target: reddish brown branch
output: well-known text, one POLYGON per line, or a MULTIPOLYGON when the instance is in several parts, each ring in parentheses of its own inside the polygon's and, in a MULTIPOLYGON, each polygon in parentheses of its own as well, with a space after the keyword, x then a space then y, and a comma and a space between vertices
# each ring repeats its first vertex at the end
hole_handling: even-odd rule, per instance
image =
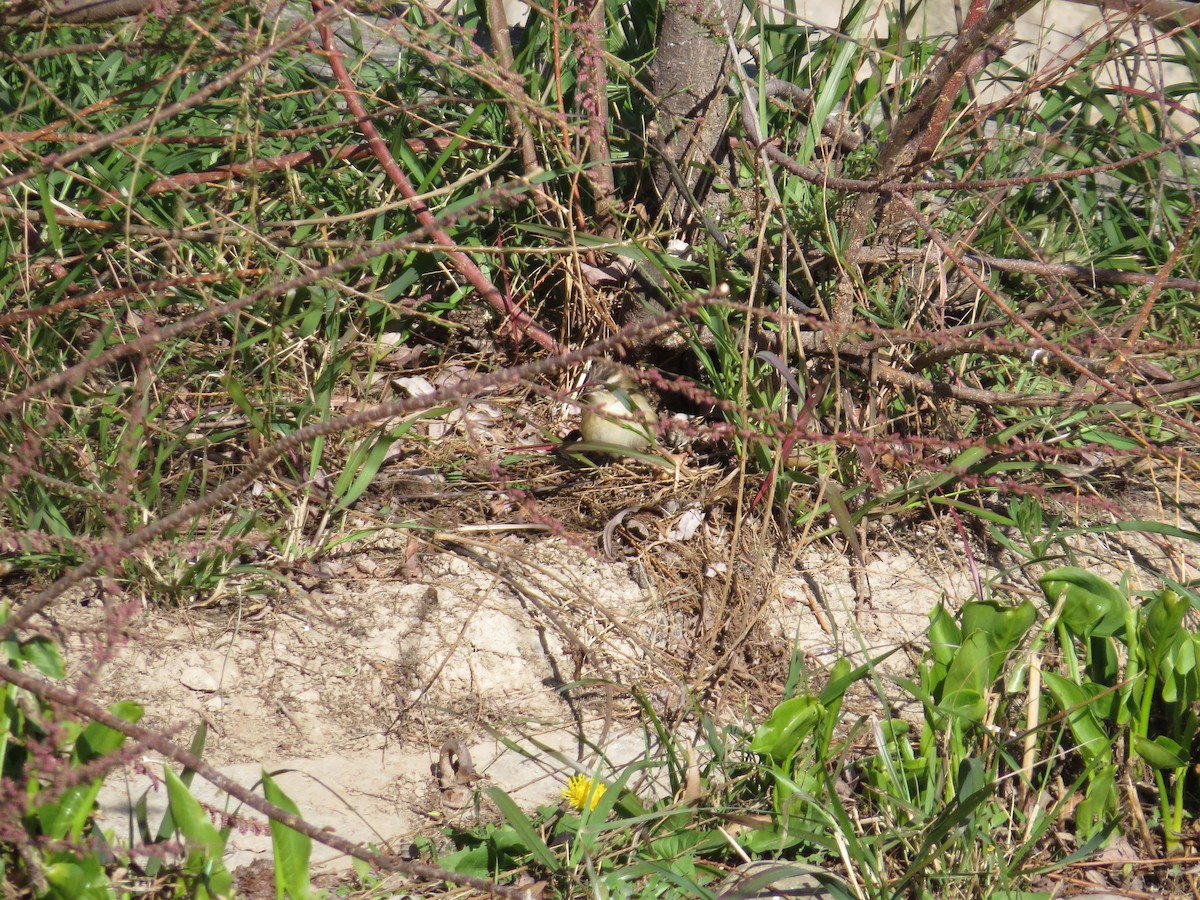
MULTIPOLYGON (((145 189, 145 193, 153 195, 175 190, 184 190, 198 185, 224 181, 234 177, 245 177, 255 174, 296 168, 333 161, 350 161, 373 157, 369 146, 361 144, 356 146, 340 148, 331 153, 321 150, 302 151, 277 157, 266 158, 220 166, 204 172, 190 173, 166 177, 152 183, 145 189)), ((442 151, 451 143, 451 137, 439 138, 409 138, 406 142, 414 152, 442 151)))
MULTIPOLYGON (((1151 285, 1157 283, 1164 289, 1176 289, 1200 293, 1200 280, 1175 277, 1163 277, 1164 271, 1155 274, 1073 264, 1054 263, 1032 260, 997 257, 965 253, 958 257, 959 262, 973 268, 988 269, 1010 273, 1065 278, 1074 281, 1095 284, 1151 285)), ((886 248, 864 249, 845 254, 846 261, 857 264, 884 264, 907 259, 919 259, 928 255, 928 251, 914 248, 886 248)))
POLYGON ((877 163, 879 173, 885 178, 891 175, 901 161, 904 149, 927 121, 930 110, 935 108, 940 97, 955 74, 960 72, 974 54, 984 49, 998 31, 1034 6, 1038 0, 1002 0, 995 6, 972 18, 951 48, 929 69, 925 84, 910 101, 880 150, 877 163))
MULTIPOLYGON (((939 95, 937 103, 922 128, 924 132, 916 151, 914 161, 919 162, 932 159, 942 139, 956 99, 967 83, 1004 54, 1015 35, 1015 28, 1009 23, 981 50, 971 55, 959 70, 952 75, 939 95)), ((982 17, 986 4, 983 0, 973 0, 964 25, 964 30, 974 27, 982 17)))
POLYGON ((226 270, 216 273, 173 277, 133 283, 120 288, 83 294, 43 306, 23 309, 0 316, 0 328, 31 319, 46 319, 68 310, 92 304, 106 303, 126 297, 150 294, 172 289, 203 284, 223 283, 235 279, 245 279, 264 276, 269 270, 261 268, 226 270))
POLYGON ((1101 394, 1096 391, 1075 391, 1047 394, 1038 394, 987 390, 932 379, 906 372, 884 363, 877 363, 871 371, 883 381, 896 387, 910 390, 933 397, 947 398, 979 406, 1014 406, 1023 408, 1058 407, 1099 401, 1101 394))
MULTIPOLYGON (((390 150, 379 134, 353 85, 334 41, 332 29, 326 24, 324 0, 311 0, 321 22, 318 29, 331 66, 344 97, 372 151, 390 180, 410 203, 419 223, 428 230, 435 242, 452 247, 457 245, 423 202, 396 162, 390 150)), ((563 350, 557 340, 545 330, 512 300, 495 287, 466 253, 456 249, 446 249, 445 253, 458 272, 499 312, 511 323, 514 338, 528 337, 550 352, 558 353, 563 350)))

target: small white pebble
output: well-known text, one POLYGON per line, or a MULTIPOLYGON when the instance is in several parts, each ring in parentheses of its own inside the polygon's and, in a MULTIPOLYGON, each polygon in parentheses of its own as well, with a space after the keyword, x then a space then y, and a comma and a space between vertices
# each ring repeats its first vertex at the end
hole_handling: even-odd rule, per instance
POLYGON ((200 667, 193 666, 184 669, 180 677, 180 683, 191 690, 210 693, 219 690, 219 682, 210 672, 200 667))

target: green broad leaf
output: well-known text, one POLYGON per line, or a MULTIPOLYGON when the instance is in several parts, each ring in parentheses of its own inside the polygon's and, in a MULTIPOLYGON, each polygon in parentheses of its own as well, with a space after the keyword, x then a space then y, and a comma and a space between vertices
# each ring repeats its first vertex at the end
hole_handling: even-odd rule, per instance
MULTIPOLYGON (((147 806, 148 789, 139 798, 135 807, 136 818, 140 834, 146 843, 162 843, 176 833, 176 824, 170 806, 166 809, 152 841, 150 836, 147 806)), ((188 751, 197 758, 202 757, 206 742, 208 725, 205 721, 200 721, 188 751)), ((151 856, 146 863, 147 874, 152 877, 158 873, 164 861, 160 856, 151 856)), ((181 784, 190 789, 196 771, 186 767, 180 777, 181 784)))
POLYGON ((1112 740, 1092 706, 1095 697, 1105 689, 1090 683, 1084 687, 1054 672, 1044 671, 1042 675, 1044 685, 1060 709, 1066 712, 1068 725, 1077 744, 1086 761, 1090 763, 1107 752, 1112 740))
POLYGON ((818 698, 819 702, 828 709, 835 704, 840 704, 846 690, 849 686, 864 675, 864 667, 859 667, 857 676, 848 659, 841 657, 835 662, 828 675, 826 683, 818 698))
POLYGON ((1164 735, 1160 735, 1152 741, 1138 734, 1133 734, 1132 746, 1135 752, 1150 766, 1159 770, 1169 771, 1182 768, 1188 765, 1189 757, 1186 751, 1176 742, 1164 735))
POLYGON ((1048 573, 1040 579, 1040 584, 1048 601, 1053 605, 1063 599, 1061 621, 1070 633, 1082 638, 1118 636, 1124 632, 1128 604, 1123 594, 1106 580, 1088 571, 1075 567, 1062 567, 1048 573))
POLYGON ((192 795, 187 787, 168 766, 164 771, 168 792, 168 800, 180 833, 191 845, 212 857, 220 858, 224 851, 224 840, 199 803, 192 795))
POLYGON ((1025 601, 1016 606, 1009 606, 993 601, 975 601, 965 605, 961 615, 961 627, 964 634, 980 633, 986 636, 991 649, 991 680, 996 679, 1004 662, 1014 650, 1018 648, 1037 620, 1037 610, 1031 602, 1025 601))
POLYGON ((1197 668, 1197 662, 1200 655, 1200 635, 1192 634, 1183 635, 1172 659, 1174 671, 1180 675, 1188 675, 1197 668))
MULTIPOLYGON (((58 840, 68 839, 77 840, 91 820, 103 781, 102 776, 83 783, 74 785, 52 800, 37 807, 37 816, 43 835, 58 840)), ((93 722, 81 731, 76 738, 72 750, 72 765, 76 767, 117 751, 125 741, 125 735, 105 725, 93 722)), ((144 712, 138 704, 122 702, 111 705, 110 712, 127 721, 136 722, 144 712)))
POLYGON ((989 779, 983 763, 978 757, 968 757, 961 762, 958 768, 957 776, 956 794, 964 797, 973 795, 987 787, 989 779))
POLYGON ((928 637, 931 651, 938 666, 944 671, 951 664, 963 637, 963 633, 951 614, 943 604, 939 603, 930 614, 930 625, 928 631, 928 637))
POLYGON ((664 836, 654 839, 649 846, 650 856, 654 858, 675 860, 695 856, 700 845, 711 840, 713 833, 695 826, 694 815, 682 817, 680 822, 672 821, 665 823, 664 836))
POLYGON ((95 802, 102 785, 102 778, 96 778, 86 784, 77 785, 64 791, 56 798, 38 807, 37 815, 42 834, 47 837, 55 840, 78 839, 87 825, 95 809, 95 802))
POLYGON ((504 791, 490 786, 485 792, 504 816, 508 824, 520 839, 524 847, 539 863, 552 871, 557 871, 562 864, 542 839, 528 818, 504 791))
MULTIPOLYGON (((90 762, 100 757, 117 751, 124 743, 126 736, 121 732, 100 723, 94 722, 86 727, 77 740, 72 754, 75 762, 81 764, 90 762)), ((119 718, 132 724, 138 722, 144 714, 144 709, 138 704, 126 701, 111 704, 108 711, 119 718)))
POLYGON ((604 879, 606 897, 648 896, 647 892, 638 888, 646 883, 656 886, 651 895, 658 897, 707 897, 712 895, 711 890, 702 886, 702 880, 690 875, 698 869, 692 859, 660 861, 639 858, 636 862, 616 868, 604 879), (675 890, 666 890, 665 887, 674 885, 675 890))
POLYGON ((1142 617, 1143 626, 1142 642, 1146 649, 1146 655, 1154 668, 1158 668, 1166 655, 1176 646, 1181 633, 1184 618, 1190 607, 1189 602, 1169 590, 1163 590, 1151 599, 1143 610, 1142 617))
MULTIPOLYGON (((537 854, 531 849, 526 836, 506 822, 491 829, 488 844, 491 855, 490 864, 493 876, 498 872, 510 870, 518 866, 527 866, 537 854)), ((553 832, 554 836, 564 835, 571 839, 567 851, 576 855, 568 865, 574 866, 584 857, 588 856, 592 848, 585 850, 582 841, 574 839, 579 832, 580 820, 573 812, 565 812, 553 832)), ((544 819, 552 817, 556 808, 540 807, 537 814, 544 819)), ((557 871, 562 871, 564 864, 560 858, 557 871)), ((526 824, 533 826, 531 819, 526 815, 526 824)), ((541 835, 535 827, 535 834, 541 835)))
POLYGON ((63 900, 109 900, 113 895, 111 884, 98 855, 76 856, 66 853, 56 853, 47 858, 55 860, 45 867, 43 872, 50 890, 46 896, 63 900))
MULTIPOLYGON (((286 896, 294 900, 306 900, 311 896, 310 863, 312 844, 311 838, 273 819, 270 824, 274 862, 276 893, 277 900, 282 900, 286 896)), ((268 801, 299 817, 300 813, 298 807, 282 790, 265 770, 262 776, 264 795, 268 801)))
POLYGON ((200 878, 202 883, 196 886, 200 895, 216 898, 233 898, 232 878, 222 862, 226 839, 210 820, 199 803, 191 794, 188 788, 170 768, 166 766, 164 773, 168 791, 169 808, 189 851, 186 869, 187 873, 200 878))
POLYGON ((823 707, 816 697, 806 695, 789 699, 777 705, 768 718, 758 729, 749 746, 751 752, 766 755, 779 764, 784 763, 794 755, 803 739, 817 726, 823 707))
POLYGON ((993 680, 990 642, 987 635, 979 631, 966 635, 947 672, 940 701, 937 706, 943 711, 977 722, 982 720, 986 714, 986 696, 993 680))
POLYGON ((1086 840, 1101 834, 1115 821, 1118 812, 1117 791, 1115 779, 1116 769, 1111 763, 1098 767, 1090 777, 1083 798, 1077 806, 1075 812, 1075 828, 1080 837, 1086 840))
POLYGON ((819 742, 818 753, 825 755, 833 740, 833 733, 838 721, 845 692, 849 685, 863 677, 866 673, 867 666, 860 666, 853 670, 847 658, 842 657, 837 660, 831 669, 825 686, 817 698, 825 713, 820 716, 817 732, 819 742))
POLYGON ((875 667, 897 652, 896 648, 875 657, 862 665, 852 668, 848 660, 843 657, 838 659, 830 670, 824 687, 818 697, 819 702, 835 716, 846 691, 851 684, 861 680, 872 672, 875 667))
POLYGON ((1200 700, 1200 684, 1194 675, 1197 665, 1197 658, 1200 653, 1200 636, 1181 632, 1176 635, 1171 645, 1165 651, 1159 664, 1158 672, 1162 699, 1169 703, 1185 702, 1189 705, 1200 700))
POLYGON ((58 647, 52 640, 42 637, 37 637, 21 642, 19 650, 19 657, 33 666, 40 672, 47 677, 54 680, 62 680, 66 676, 65 664, 58 647))
POLYGON ((885 741, 889 746, 896 746, 905 741, 912 731, 912 724, 901 719, 889 718, 879 722, 879 730, 885 741))
POLYGON ((437 865, 445 870, 461 874, 482 878, 489 878, 493 874, 491 866, 492 853, 486 844, 479 844, 448 854, 442 855, 437 858, 437 865))

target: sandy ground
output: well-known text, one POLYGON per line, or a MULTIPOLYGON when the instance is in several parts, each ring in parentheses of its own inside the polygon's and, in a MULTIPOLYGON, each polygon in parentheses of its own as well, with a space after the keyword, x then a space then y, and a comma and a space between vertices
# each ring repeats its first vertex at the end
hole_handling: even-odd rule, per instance
MULTIPOLYGON (((579 765, 612 779, 622 766, 660 750, 646 744, 634 716, 631 689, 641 688, 668 706, 685 701, 687 673, 672 671, 673 617, 662 614, 662 598, 636 575, 637 561, 613 563, 555 540, 522 544, 499 551, 521 561, 519 574, 505 574, 455 553, 432 553, 415 574, 379 575, 393 566, 386 549, 372 549, 334 562, 343 572, 256 613, 230 609, 188 617, 177 611, 148 613, 138 622, 131 646, 106 673, 104 694, 144 703, 149 725, 165 728, 204 720, 211 725, 205 758, 245 785, 254 785, 263 770, 285 772, 278 780, 309 820, 345 836, 403 848, 414 834, 431 832, 451 818, 473 817, 474 809, 448 806, 432 771, 445 740, 466 740, 477 771, 528 806, 556 801, 566 779, 579 765), (568 704, 561 686, 582 678, 603 678, 612 687, 568 704), (507 750, 492 733, 518 742, 524 753, 507 750), (365 577, 357 569, 363 559, 376 573, 365 577)), ((940 580, 905 553, 879 557, 869 567, 876 609, 860 611, 856 628, 846 565, 831 554, 783 577, 762 608, 762 618, 784 652, 792 638, 815 674, 843 653, 858 658, 900 648, 894 661, 904 669, 934 603, 943 596, 956 603, 971 591, 961 575, 940 580)), ((102 797, 107 824, 125 829, 132 802, 151 785, 147 775, 110 777, 102 797)), ((238 830, 230 841, 231 865, 243 865, 269 850, 268 836, 238 830)), ((764 711, 726 703, 730 717, 761 716, 764 711)), ((202 800, 226 808, 213 791, 199 791, 202 800)), ((165 797, 151 789, 151 810, 161 810, 165 797)), ((153 771, 162 761, 146 758, 153 771)))
MULTIPOLYGON (((668 720, 704 687, 704 671, 687 669, 688 616, 672 615, 665 590, 679 591, 680 583, 648 581, 640 557, 607 562, 597 547, 572 546, 557 538, 505 538, 467 554, 432 548, 406 560, 404 549, 378 545, 324 561, 314 584, 257 610, 226 606, 202 613, 148 612, 137 622, 130 648, 105 673, 104 694, 145 704, 148 725, 180 729, 180 741, 202 720, 211 726, 205 758, 248 787, 256 783, 264 768, 272 773, 310 821, 349 837, 403 850, 416 834, 435 835, 447 822, 473 822, 481 809, 439 785, 434 769, 446 741, 463 740, 486 785, 501 787, 528 808, 554 801, 573 771, 597 772, 610 781, 629 763, 662 755, 641 731, 632 692, 643 691, 668 720), (593 679, 593 686, 564 689, 593 679)), ((813 549, 772 578, 746 620, 782 672, 792 645, 816 685, 827 666, 844 654, 857 662, 892 652, 881 669, 910 673, 930 611, 940 601, 955 609, 975 594, 964 552, 946 541, 922 555, 881 547, 868 564, 871 607, 855 609, 848 562, 830 549, 813 549)), ((757 683, 744 664, 730 666, 730 680, 744 687, 714 694, 719 717, 745 723, 761 722, 779 685, 757 683)), ((165 797, 131 769, 109 779, 101 799, 107 823, 125 833, 132 801, 149 789, 153 822, 165 797)), ((245 865, 269 852, 269 838, 258 829, 237 829, 230 840, 230 866, 245 865)), ((881 699, 867 693, 850 696, 846 709, 857 716, 878 713, 881 699)), ((318 847, 315 861, 339 869, 349 863, 318 847)), ((1108 551, 1114 578, 1127 561, 1116 546, 1108 551)), ((215 793, 201 788, 197 795, 220 810, 228 807, 215 793)), ((906 535, 919 545, 929 526, 917 526, 906 535)), ((640 784, 648 796, 663 796, 663 785, 640 784)), ((1014 596, 1029 595, 1029 586, 1013 586, 1014 596)), ((144 759, 157 772, 162 760, 144 759)))

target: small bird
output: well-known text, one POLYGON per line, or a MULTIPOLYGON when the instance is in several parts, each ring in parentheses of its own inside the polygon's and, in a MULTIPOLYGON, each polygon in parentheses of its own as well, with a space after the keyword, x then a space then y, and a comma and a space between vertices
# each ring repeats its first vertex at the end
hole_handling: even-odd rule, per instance
POLYGON ((606 374, 602 383, 591 385, 580 398, 584 407, 580 428, 583 442, 601 444, 636 452, 645 450, 652 442, 658 421, 657 411, 631 377, 621 370, 613 370, 606 374))

